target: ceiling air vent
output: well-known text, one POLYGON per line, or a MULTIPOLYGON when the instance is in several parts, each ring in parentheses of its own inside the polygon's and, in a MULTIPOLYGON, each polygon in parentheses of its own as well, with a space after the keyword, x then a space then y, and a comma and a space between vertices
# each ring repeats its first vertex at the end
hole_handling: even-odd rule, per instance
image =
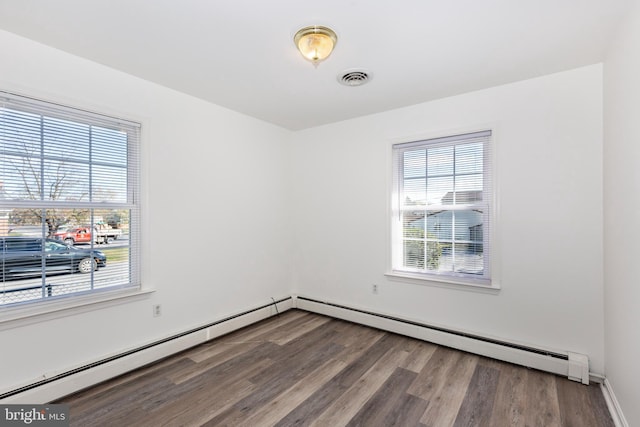
POLYGON ((348 70, 338 76, 338 81, 342 84, 348 86, 359 86, 364 84, 368 82, 371 78, 371 74, 364 70, 348 70))

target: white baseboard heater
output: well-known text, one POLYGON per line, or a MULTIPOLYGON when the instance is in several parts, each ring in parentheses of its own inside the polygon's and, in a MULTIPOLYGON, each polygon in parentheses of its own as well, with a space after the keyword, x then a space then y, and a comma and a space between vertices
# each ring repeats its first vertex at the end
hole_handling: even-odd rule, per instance
POLYGON ((569 352, 553 352, 425 324, 410 320, 301 296, 289 296, 212 322, 85 365, 6 391, 0 391, 0 403, 32 404, 47 403, 172 355, 293 308, 304 310, 365 325, 480 355, 565 376, 572 380, 589 384, 588 356, 569 352))
POLYGON ((290 309, 294 306, 293 297, 289 296, 271 302, 212 322, 123 352, 31 383, 24 386, 0 393, 0 402, 4 404, 45 404, 73 393, 154 362, 171 355, 252 324, 290 309))
POLYGON ((393 316, 376 313, 370 311, 301 296, 296 296, 295 306, 300 309, 369 326, 480 355, 568 377, 571 380, 589 384, 589 364, 587 355, 569 352, 557 352, 511 343, 490 338, 426 324, 393 316))

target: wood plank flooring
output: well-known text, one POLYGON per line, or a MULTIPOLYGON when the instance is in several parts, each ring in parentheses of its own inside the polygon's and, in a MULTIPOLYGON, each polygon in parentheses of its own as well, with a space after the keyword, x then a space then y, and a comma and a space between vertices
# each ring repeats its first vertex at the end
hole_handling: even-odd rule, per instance
POLYGON ((341 426, 545 426, 609 427, 614 425, 599 387, 595 385, 587 386, 560 377, 355 324, 298 310, 292 310, 60 400, 69 405, 71 426, 341 426))

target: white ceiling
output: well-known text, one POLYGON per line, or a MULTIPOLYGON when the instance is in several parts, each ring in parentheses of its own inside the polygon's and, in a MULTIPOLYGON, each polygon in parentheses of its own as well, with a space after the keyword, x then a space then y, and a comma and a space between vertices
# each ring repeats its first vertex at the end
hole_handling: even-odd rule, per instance
POLYGON ((600 62, 618 21, 634 0, 327 0, 323 1, 269 0, 0 0, 0 28, 292 130, 302 129, 600 62), (299 28, 313 24, 328 26, 335 30, 339 39, 334 53, 316 69, 301 57, 293 43, 293 35, 299 28), (374 76, 369 83, 359 87, 346 87, 337 82, 337 75, 351 68, 364 68, 374 76))

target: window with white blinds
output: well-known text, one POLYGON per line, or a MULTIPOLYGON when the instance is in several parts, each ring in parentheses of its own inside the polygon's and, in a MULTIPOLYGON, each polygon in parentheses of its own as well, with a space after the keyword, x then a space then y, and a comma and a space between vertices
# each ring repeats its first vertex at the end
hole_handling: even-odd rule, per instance
POLYGON ((485 285, 490 285, 490 265, 491 171, 490 150, 491 130, 393 145, 393 153, 392 240, 392 272, 430 279, 485 285))
POLYGON ((139 265, 139 153, 140 125, 133 122, 7 93, 0 92, 0 269, 0 306, 19 305, 60 298, 71 297, 121 288, 138 287, 140 282, 139 265))

